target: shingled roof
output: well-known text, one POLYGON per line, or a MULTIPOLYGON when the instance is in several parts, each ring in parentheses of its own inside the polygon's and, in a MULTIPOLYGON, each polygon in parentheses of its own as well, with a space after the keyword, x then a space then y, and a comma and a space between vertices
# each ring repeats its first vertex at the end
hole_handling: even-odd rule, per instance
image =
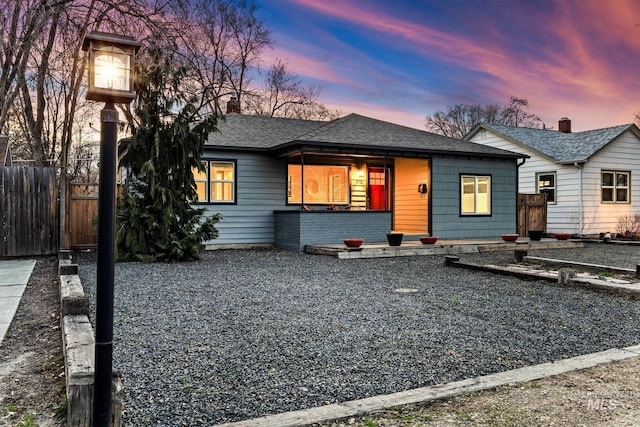
POLYGON ((572 133, 567 133, 549 130, 489 124, 480 124, 464 138, 469 139, 481 129, 486 129, 516 143, 530 148, 560 163, 586 162, 592 156, 627 130, 632 130, 640 139, 640 131, 636 125, 629 124, 606 128, 572 133))
POLYGON ((231 148, 249 150, 267 150, 276 153, 289 152, 296 149, 346 152, 350 150, 360 153, 366 150, 379 153, 384 152, 397 155, 409 153, 426 155, 433 154, 452 154, 488 157, 521 158, 528 156, 512 152, 452 138, 355 114, 351 114, 329 122, 265 117, 261 116, 230 114, 219 125, 219 132, 211 133, 206 147, 231 148))

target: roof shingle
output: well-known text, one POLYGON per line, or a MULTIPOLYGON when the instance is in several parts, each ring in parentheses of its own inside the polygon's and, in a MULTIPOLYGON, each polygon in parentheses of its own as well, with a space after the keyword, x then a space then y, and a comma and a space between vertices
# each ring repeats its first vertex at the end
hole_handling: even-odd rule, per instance
POLYGON ((566 133, 557 131, 500 125, 484 124, 480 126, 483 127, 531 148, 561 163, 584 162, 606 145, 624 132, 631 128, 635 128, 634 124, 629 124, 606 128, 572 133, 566 133))
POLYGON ((297 144, 314 144, 339 145, 344 147, 401 150, 429 153, 441 153, 470 154, 500 157, 521 158, 526 156, 512 152, 456 139, 359 115, 353 114, 328 122, 230 114, 219 125, 220 132, 210 134, 207 146, 230 147, 249 149, 275 150, 286 145, 297 144))

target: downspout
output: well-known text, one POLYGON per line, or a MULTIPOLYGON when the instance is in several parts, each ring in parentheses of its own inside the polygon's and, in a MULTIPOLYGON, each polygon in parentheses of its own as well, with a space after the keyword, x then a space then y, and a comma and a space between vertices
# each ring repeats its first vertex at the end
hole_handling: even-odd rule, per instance
MULTIPOLYGON (((583 227, 584 226, 583 221, 583 199, 582 194, 583 196, 583 169, 578 162, 574 162, 574 166, 579 169, 579 191, 578 198, 579 196, 578 207, 579 208, 578 215, 578 231, 580 235, 582 235, 583 227)), ((557 182, 555 186, 557 187, 557 182)), ((557 188, 556 190, 557 193, 557 188)))
MULTIPOLYGON (((520 217, 518 208, 519 196, 519 171, 520 167, 524 165, 526 162, 526 158, 523 158, 521 163, 517 163, 516 178, 516 214, 515 212, 516 218, 516 232, 520 233, 519 232, 520 230, 519 217, 520 217)), ((527 215, 525 215, 525 220, 527 217, 527 215)))

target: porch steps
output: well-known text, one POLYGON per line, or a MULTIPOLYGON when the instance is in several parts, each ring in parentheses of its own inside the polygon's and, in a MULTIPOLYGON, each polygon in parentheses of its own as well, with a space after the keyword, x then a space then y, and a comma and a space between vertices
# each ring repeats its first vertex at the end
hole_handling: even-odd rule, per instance
POLYGON ((386 243, 366 243, 356 249, 349 249, 343 244, 306 245, 305 253, 335 256, 341 259, 376 258, 407 256, 448 255, 496 251, 519 251, 524 254, 529 250, 568 248, 579 248, 585 246, 581 240, 567 240, 545 239, 538 241, 532 241, 525 239, 515 242, 507 242, 496 240, 440 240, 435 244, 425 245, 418 241, 403 241, 402 246, 390 246, 386 243))

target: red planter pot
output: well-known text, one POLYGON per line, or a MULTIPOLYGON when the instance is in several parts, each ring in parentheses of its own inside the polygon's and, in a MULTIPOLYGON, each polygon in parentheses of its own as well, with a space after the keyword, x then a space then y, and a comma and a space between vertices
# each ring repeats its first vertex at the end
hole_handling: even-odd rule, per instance
POLYGON ((438 239, 438 237, 430 236, 426 236, 424 237, 420 237, 419 240, 424 244, 434 244, 438 239))
POLYGON ((566 240, 570 238, 571 236, 571 234, 569 233, 557 233, 553 236, 558 240, 566 240))
POLYGON ((513 242, 511 241, 516 241, 519 236, 519 234, 502 234, 501 237, 504 241, 508 241, 513 242))
POLYGON ((361 246, 363 244, 364 240, 362 239, 352 238, 348 238, 350 239, 344 239, 343 241, 346 246, 350 248, 357 248, 361 246))

